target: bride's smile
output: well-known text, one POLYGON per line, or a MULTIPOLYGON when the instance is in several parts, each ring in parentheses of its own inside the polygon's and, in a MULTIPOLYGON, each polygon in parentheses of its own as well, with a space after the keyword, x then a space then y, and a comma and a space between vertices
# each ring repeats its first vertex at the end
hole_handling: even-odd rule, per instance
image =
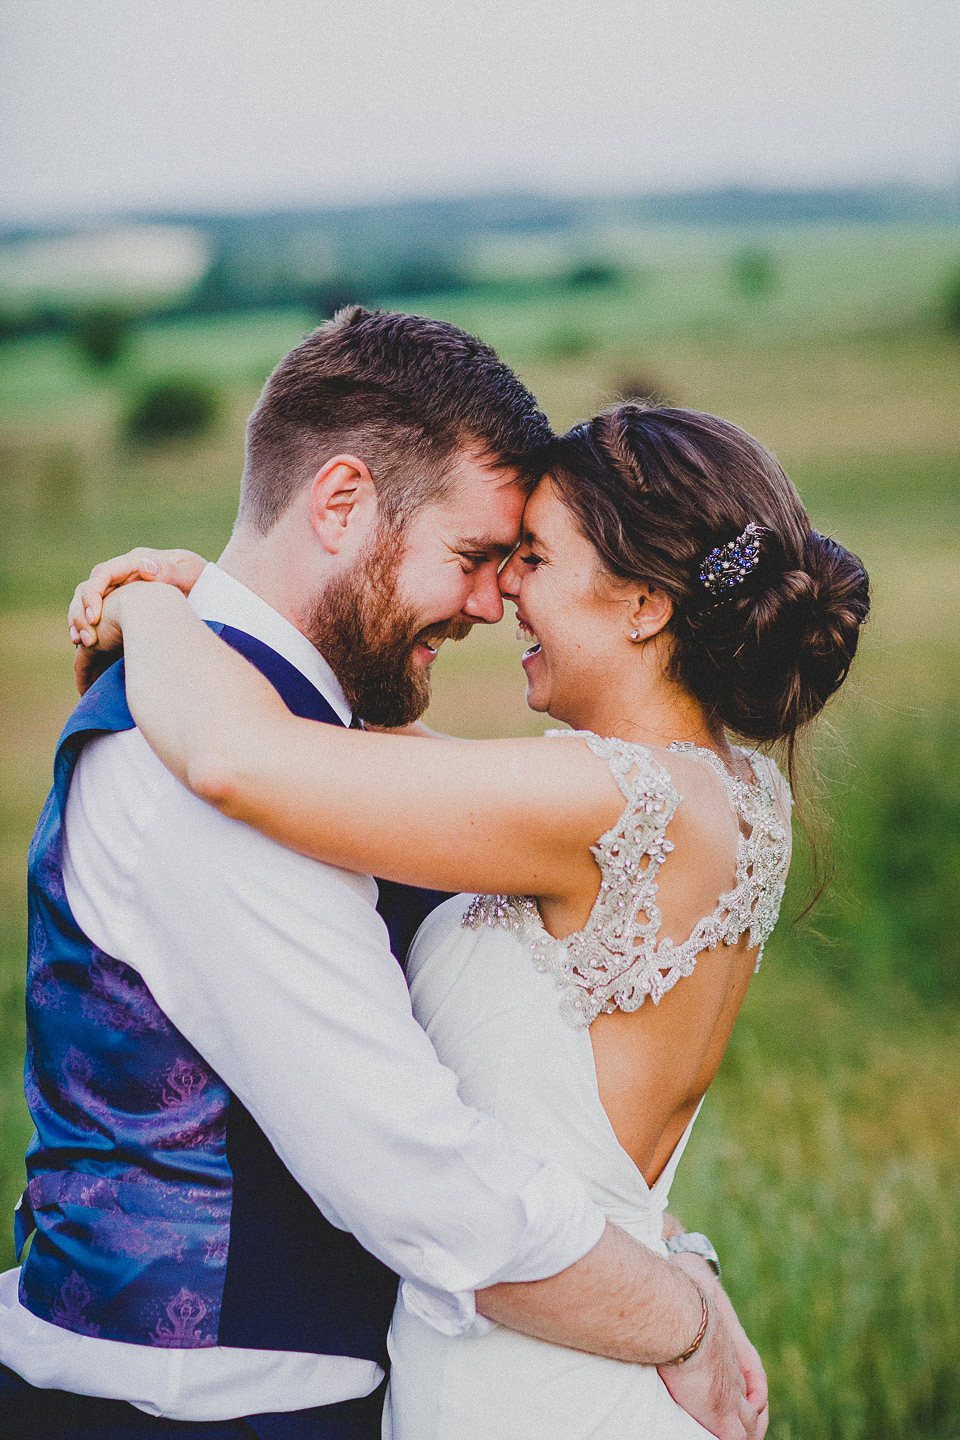
POLYGON ((601 568, 595 548, 581 532, 549 476, 538 485, 524 509, 521 543, 500 572, 500 592, 516 604, 517 636, 526 643, 521 662, 527 678, 527 704, 575 728, 615 734, 638 715, 648 682, 639 663, 631 633, 651 639, 669 621, 670 605, 661 592, 659 606, 639 587, 620 581, 601 568))

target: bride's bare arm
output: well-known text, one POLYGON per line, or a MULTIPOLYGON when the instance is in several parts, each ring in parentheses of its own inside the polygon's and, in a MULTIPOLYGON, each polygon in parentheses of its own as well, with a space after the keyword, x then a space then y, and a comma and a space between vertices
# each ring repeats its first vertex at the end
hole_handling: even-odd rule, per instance
POLYGON ((451 890, 511 891, 562 898, 595 885, 596 872, 588 847, 617 817, 624 802, 605 765, 579 744, 547 740, 448 741, 357 732, 302 720, 291 715, 268 682, 197 619, 179 592, 163 585, 131 584, 106 598, 103 625, 121 625, 127 668, 127 699, 137 724, 165 764, 201 798, 302 853, 360 871, 451 890))

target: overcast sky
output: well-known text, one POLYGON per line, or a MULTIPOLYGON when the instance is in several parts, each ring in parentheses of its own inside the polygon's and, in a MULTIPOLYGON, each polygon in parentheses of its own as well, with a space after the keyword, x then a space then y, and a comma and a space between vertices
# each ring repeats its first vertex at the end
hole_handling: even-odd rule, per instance
POLYGON ((243 208, 519 186, 568 191, 697 186, 720 183, 825 183, 895 179, 939 182, 960 180, 960 0, 497 0, 44 0, 0 0, 0 219, 25 219, 162 206, 243 208))

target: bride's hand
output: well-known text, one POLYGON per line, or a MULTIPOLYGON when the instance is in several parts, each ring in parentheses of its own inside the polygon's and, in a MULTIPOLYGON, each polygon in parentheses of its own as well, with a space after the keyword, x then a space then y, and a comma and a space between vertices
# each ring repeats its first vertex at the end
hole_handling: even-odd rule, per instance
POLYGON ((74 673, 78 691, 82 695, 122 652, 122 635, 116 624, 102 624, 104 599, 109 593, 133 581, 159 581, 174 586, 188 595, 207 562, 202 557, 184 549, 158 550, 139 547, 125 554, 94 566, 88 579, 77 586, 67 614, 70 638, 75 647, 74 673))
POLYGON ((136 580, 157 581, 175 586, 185 594, 189 593, 207 563, 203 557, 184 549, 161 550, 139 547, 125 554, 95 565, 88 579, 77 586, 67 614, 73 644, 94 645, 104 597, 114 589, 136 580))
POLYGON ((79 695, 83 695, 107 669, 119 659, 123 650, 123 633, 115 613, 119 607, 111 597, 105 597, 97 624, 91 633, 93 638, 84 643, 76 643, 74 657, 74 678, 79 695))
POLYGON ((721 1314, 731 1335, 746 1388, 746 1399, 758 1412, 757 1440, 762 1440, 769 1423, 769 1400, 767 1380, 760 1356, 747 1335, 729 1297, 718 1282, 714 1282, 712 1289, 708 1293, 708 1297, 721 1314))

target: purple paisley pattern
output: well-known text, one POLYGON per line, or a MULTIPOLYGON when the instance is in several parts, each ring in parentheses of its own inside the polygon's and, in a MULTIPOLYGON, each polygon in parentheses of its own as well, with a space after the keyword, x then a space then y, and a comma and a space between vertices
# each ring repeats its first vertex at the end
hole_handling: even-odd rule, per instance
POLYGON ((31 1114, 36 1114, 41 1103, 41 1094, 35 1078, 33 1069, 30 1064, 28 1056, 24 1077, 24 1092, 27 1105, 31 1114))
POLYGON ((204 1258, 205 1264, 214 1268, 222 1268, 226 1266, 229 1248, 229 1225, 224 1225, 207 1239, 204 1248, 204 1258))
POLYGON ((198 1057, 192 1060, 181 1057, 165 1073, 162 1094, 162 1104, 167 1109, 183 1106, 196 1099, 206 1088, 212 1077, 212 1072, 198 1057))
POLYGON ((65 1280, 51 1309, 50 1318, 53 1323, 78 1333, 93 1336, 100 1335, 100 1327, 88 1319, 85 1313, 95 1298, 90 1288, 75 1269, 65 1280))
POLYGON ((89 989, 80 999, 82 1013, 89 1020, 134 1034, 142 1034, 151 1031, 173 1034, 173 1027, 158 1008, 142 980, 132 968, 95 948, 89 968, 89 989))
POLYGON ((82 1130, 89 1131, 102 1129, 109 1133, 112 1131, 113 1112, 109 1103, 102 1095, 98 1087, 98 1079, 93 1062, 90 1056, 71 1044, 67 1048, 62 1065, 62 1075, 63 1079, 61 1096, 64 1103, 72 1112, 75 1121, 82 1130))
POLYGON ((139 1216, 123 1216, 102 1226, 101 1231, 110 1241, 114 1254, 132 1258, 147 1259, 167 1258, 181 1264, 185 1258, 186 1238, 171 1221, 139 1216))
POLYGON ((63 1010, 68 1002, 51 964, 52 950, 50 938, 40 916, 35 914, 30 916, 29 941, 31 963, 28 979, 28 1002, 37 1010, 63 1010))
POLYGON ((163 1304, 166 1320, 159 1320, 151 1336, 151 1343, 159 1347, 170 1348, 198 1348, 216 1344, 215 1336, 209 1333, 201 1334, 200 1327, 208 1313, 208 1308, 202 1297, 182 1286, 179 1292, 163 1304))
POLYGON ((194 1150, 206 1148, 217 1141, 219 1130, 218 1122, 215 1118, 211 1123, 197 1123, 178 1131, 159 1134, 154 1141, 154 1148, 159 1151, 194 1150))
MULTIPOLYGON (((45 892, 53 902, 66 907, 67 900, 62 871, 62 834, 58 824, 55 834, 40 855, 38 870, 39 879, 45 892)), ((47 818, 46 809, 43 818, 47 818)))

